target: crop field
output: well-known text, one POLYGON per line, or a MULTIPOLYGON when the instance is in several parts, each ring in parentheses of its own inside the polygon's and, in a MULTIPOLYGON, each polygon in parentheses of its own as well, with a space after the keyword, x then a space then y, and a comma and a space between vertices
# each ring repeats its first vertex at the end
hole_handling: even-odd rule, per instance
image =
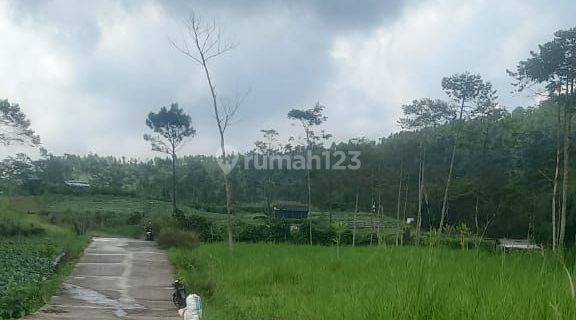
POLYGON ((16 303, 16 299, 23 298, 19 295, 23 288, 40 288, 42 284, 51 274, 54 270, 52 264, 57 252, 56 248, 50 244, 46 245, 32 239, 14 239, 6 240, 2 239, 0 242, 0 264, 2 267, 0 270, 0 306, 1 314, 22 314, 26 311, 26 307, 16 303), (17 310, 21 308, 24 310, 17 310))
MULTIPOLYGON (((75 215, 84 213, 95 214, 106 214, 111 215, 120 220, 134 213, 142 213, 148 217, 159 217, 171 214, 172 207, 170 202, 118 196, 100 195, 46 195, 48 196, 24 197, 18 197, 11 200, 12 206, 22 212, 53 213, 75 215)), ((367 212, 359 212, 354 221, 354 212, 332 212, 332 222, 344 222, 351 231, 355 223, 357 227, 358 237, 367 238, 368 234, 378 232, 385 237, 392 238, 398 227, 398 221, 388 216, 378 217, 367 212)), ((263 204, 261 212, 253 210, 259 205, 252 205, 252 211, 246 211, 239 207, 236 213, 236 221, 250 225, 260 225, 266 221, 263 204)), ((227 219, 226 214, 198 209, 182 204, 178 206, 186 213, 198 215, 222 227, 226 227, 227 219)), ((112 227, 102 228, 91 233, 95 235, 101 234, 137 237, 142 230, 140 225, 133 227, 128 226, 124 223, 119 223, 115 231, 112 227)), ((328 229, 330 225, 329 212, 312 212, 313 223, 321 229, 328 229)))
POLYGON ((39 217, 16 211, 2 204, 0 214, 0 319, 6 319, 15 318, 32 312, 44 304, 52 295, 58 286, 61 280, 72 268, 74 259, 81 254, 87 241, 86 237, 79 237, 69 230, 48 223, 39 217), (53 264, 58 256, 61 256, 60 262, 57 266, 53 264))
MULTIPOLYGON (((137 212, 145 213, 148 215, 169 215, 172 211, 172 207, 171 202, 119 196, 99 195, 46 195, 48 196, 26 197, 20 197, 12 200, 13 206, 17 207, 20 211, 29 211, 38 212, 42 211, 63 213, 64 212, 78 213, 87 212, 104 212, 113 213, 121 215, 137 212)), ((179 208, 188 214, 197 214, 206 218, 211 221, 224 225, 227 219, 225 214, 201 210, 181 204, 179 208)), ((254 218, 262 214, 252 214, 243 212, 239 212, 239 218, 248 223, 255 223, 260 220, 254 218)))
POLYGON ((338 319, 346 320, 370 319, 575 319, 576 305, 570 278, 574 274, 572 266, 565 268, 557 257, 547 253, 507 253, 470 250, 457 250, 423 247, 383 247, 343 248, 339 260, 336 256, 335 248, 286 245, 238 245, 232 256, 225 245, 216 244, 202 246, 196 249, 174 249, 170 252, 171 260, 188 286, 206 298, 205 319, 231 320, 236 319, 338 319))

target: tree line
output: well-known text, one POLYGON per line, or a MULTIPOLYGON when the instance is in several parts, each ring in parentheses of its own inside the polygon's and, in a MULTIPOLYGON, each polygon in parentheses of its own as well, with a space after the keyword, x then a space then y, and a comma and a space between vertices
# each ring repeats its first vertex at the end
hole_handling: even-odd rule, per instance
MULTIPOLYGON (((529 237, 556 247, 573 242, 576 229, 573 174, 574 163, 571 159, 575 102, 574 83, 576 68, 576 29, 556 32, 551 41, 541 45, 509 73, 518 91, 534 90, 541 98, 536 106, 519 107, 511 111, 498 103, 498 96, 491 84, 479 75, 466 72, 445 77, 438 82, 446 95, 443 99, 425 97, 416 99, 402 106, 404 115, 398 122, 404 130, 380 139, 355 138, 348 141, 332 142, 329 135, 318 128, 326 119, 321 104, 290 110, 286 116, 302 125, 305 136, 304 140, 288 139, 288 144, 280 144, 280 134, 273 128, 261 128, 262 139, 255 142, 254 149, 239 157, 255 154, 293 155, 300 154, 320 154, 324 151, 360 151, 362 165, 359 170, 274 170, 235 170, 223 175, 217 159, 231 157, 223 146, 221 157, 176 155, 178 145, 196 133, 190 124, 190 119, 176 104, 149 114, 146 123, 153 133, 145 136, 155 150, 170 154, 169 160, 161 157, 145 160, 111 157, 43 154, 40 159, 33 160, 24 155, 11 156, 2 162, 2 189, 8 194, 65 192, 62 182, 71 178, 89 181, 95 192, 139 197, 171 200, 177 210, 176 193, 181 203, 229 215, 231 224, 234 211, 258 208, 269 213, 273 204, 282 201, 296 201, 322 212, 357 210, 382 213, 399 219, 414 218, 417 237, 425 230, 435 230, 440 233, 449 226, 467 227, 476 233, 492 237, 529 237)), ((186 46, 183 53, 196 60, 204 71, 213 100, 217 126, 227 129, 240 101, 219 108, 207 63, 202 60, 202 47, 196 48, 200 58, 185 50, 194 46, 186 46)), ((192 38, 209 34, 217 29, 194 29, 199 20, 190 20, 192 38)), ((233 48, 226 46, 215 52, 214 57, 233 48)), ((224 147, 225 130, 220 130, 220 141, 224 147)))

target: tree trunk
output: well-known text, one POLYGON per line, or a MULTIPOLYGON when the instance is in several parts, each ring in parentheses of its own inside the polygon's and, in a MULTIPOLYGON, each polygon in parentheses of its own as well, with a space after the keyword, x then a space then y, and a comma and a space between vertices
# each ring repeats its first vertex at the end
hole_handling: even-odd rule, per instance
POLYGON ((176 193, 176 155, 174 146, 173 145, 172 152, 172 198, 173 214, 176 214, 177 210, 176 193))
POLYGON ((477 236, 479 233, 479 222, 478 218, 479 214, 479 198, 477 195, 475 205, 475 232, 477 236))
POLYGON ((448 198, 449 190, 452 178, 456 151, 459 138, 460 134, 460 130, 461 130, 464 124, 462 120, 463 120, 463 113, 465 105, 466 98, 462 98, 459 115, 458 122, 458 126, 456 134, 454 140, 451 157, 449 171, 446 182, 444 193, 442 209, 441 214, 441 218, 438 230, 438 233, 442 233, 443 228, 446 218, 448 210, 448 198))
POLYGON ((356 241, 357 223, 358 206, 359 200, 359 193, 356 194, 355 209, 353 217, 353 231, 352 246, 355 247, 356 241))
POLYGON ((308 167, 308 162, 306 165, 307 184, 308 198, 307 204, 308 208, 308 211, 309 232, 310 245, 313 245, 312 224, 312 218, 311 197, 311 186, 310 171, 308 167))
POLYGON ((309 155, 311 147, 310 134, 309 130, 305 126, 306 140, 307 145, 305 159, 306 163, 305 166, 306 170, 307 190, 307 199, 308 213, 309 235, 309 245, 313 245, 312 222, 312 211, 311 204, 312 200, 311 189, 310 166, 311 164, 309 155))
POLYGON ((420 244, 421 229, 422 221, 422 205, 424 185, 424 179, 425 169, 424 171, 425 163, 425 151, 422 147, 421 152, 420 164, 419 175, 419 180, 418 203, 418 209, 416 229, 416 245, 420 244))
POLYGON ((561 138, 562 134, 561 123, 561 111, 560 106, 558 106, 557 119, 558 131, 556 151, 556 161, 554 178, 553 183, 552 208, 552 246, 553 250, 556 250, 558 245, 558 237, 556 215, 557 217, 557 198, 559 170, 560 165, 561 145, 561 138))
MULTIPOLYGON (((218 108, 216 92, 208 69, 204 55, 201 53, 202 64, 209 87, 212 99, 213 108, 219 132, 220 140, 221 155, 224 162, 226 161, 226 157, 225 138, 224 133, 226 128, 222 124, 222 120, 218 108)), ((228 242, 230 251, 233 251, 234 247, 234 233, 233 229, 234 219, 234 212, 232 198, 232 190, 231 183, 227 175, 228 173, 223 171, 223 175, 224 179, 226 196, 226 203, 228 218, 228 242)))
MULTIPOLYGON (((406 217, 408 201, 408 194, 409 188, 408 190, 409 182, 409 176, 408 176, 405 183, 405 187, 404 202, 402 218, 403 224, 406 222, 406 217)), ((402 231, 401 229, 402 234, 400 238, 400 244, 403 245, 404 243, 404 229, 402 226, 402 231)))
POLYGON ((454 145, 453 145, 451 157, 449 170, 446 182, 444 193, 442 208, 441 214, 441 218, 438 230, 439 233, 442 233, 444 225, 448 210, 448 198, 449 190, 452 178, 455 158, 457 141, 454 141, 454 145))
POLYGON ((395 242, 396 246, 399 246, 400 238, 400 228, 401 226, 400 221, 401 201, 402 192, 403 172, 403 162, 401 162, 401 165, 399 179, 398 193, 397 198, 397 211, 396 215, 397 225, 396 237, 395 242))
POLYGON ((270 219, 271 215, 271 203, 269 191, 269 178, 267 177, 265 182, 264 183, 264 188, 266 207, 266 213, 269 219, 270 219))
POLYGON ((570 144, 571 118, 572 116, 567 104, 564 107, 564 130, 563 161, 563 179, 562 198, 559 237, 558 246, 563 248, 565 240, 566 216, 567 207, 568 199, 569 177, 569 171, 570 163, 569 158, 570 144))
POLYGON ((382 200, 381 198, 382 196, 380 191, 378 194, 378 206, 376 216, 377 214, 377 231, 378 241, 378 245, 382 244, 382 237, 381 233, 382 225, 381 225, 383 220, 382 213, 382 200))
POLYGON ((373 236, 376 231, 375 225, 374 222, 374 214, 373 212, 370 216, 371 229, 370 240, 370 246, 374 245, 373 244, 373 236))
POLYGON ((228 217, 227 221, 228 227, 228 242, 230 250, 233 250, 234 246, 234 234, 233 230, 234 224, 234 216, 232 198, 231 184, 228 175, 224 175, 226 196, 226 205, 228 213, 227 217, 228 217))

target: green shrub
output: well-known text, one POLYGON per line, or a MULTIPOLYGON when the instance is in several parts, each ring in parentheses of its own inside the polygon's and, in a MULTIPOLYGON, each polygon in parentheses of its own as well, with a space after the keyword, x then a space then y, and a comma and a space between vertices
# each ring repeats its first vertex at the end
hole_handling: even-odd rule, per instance
POLYGON ((93 223, 93 217, 91 213, 90 212, 86 212, 84 213, 78 213, 73 216, 72 219, 73 226, 75 231, 77 235, 85 235, 88 231, 93 223))
POLYGON ((15 236, 28 236, 44 234, 46 230, 32 223, 26 223, 26 222, 9 217, 0 217, 0 235, 8 237, 15 236))
POLYGON ((238 205, 236 209, 241 212, 252 213, 262 213, 266 212, 266 208, 264 206, 258 205, 238 205))
POLYGON ((129 225, 136 225, 140 224, 144 217, 144 215, 140 212, 135 211, 135 212, 132 213, 127 217, 126 222, 129 225))
POLYGON ((160 230, 157 241, 159 246, 164 249, 175 248, 192 248, 197 247, 200 243, 200 239, 197 233, 190 231, 186 231, 170 228, 164 228, 160 230))
POLYGON ((201 240, 207 242, 218 241, 223 240, 223 230, 210 221, 204 217, 196 214, 187 215, 181 214, 176 216, 177 224, 177 228, 187 231, 192 231, 198 234, 201 240))
POLYGON ((237 240, 245 242, 255 242, 268 241, 270 237, 270 227, 266 225, 255 225, 243 223, 236 226, 238 230, 237 235, 237 240))
POLYGON ((227 210, 226 206, 220 205, 209 205, 211 204, 197 205, 191 204, 190 206, 196 209, 208 212, 222 214, 227 214, 227 210))

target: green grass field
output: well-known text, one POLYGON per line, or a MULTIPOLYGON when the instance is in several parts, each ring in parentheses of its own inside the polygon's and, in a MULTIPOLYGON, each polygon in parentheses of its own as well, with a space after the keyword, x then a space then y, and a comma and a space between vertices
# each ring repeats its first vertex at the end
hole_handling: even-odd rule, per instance
POLYGON ((345 320, 370 319, 574 319, 576 315, 576 301, 572 294, 568 274, 557 257, 540 252, 526 253, 503 253, 471 250, 407 247, 383 247, 343 248, 340 260, 336 258, 335 248, 260 244, 255 245, 239 244, 232 256, 224 244, 204 245, 194 250, 174 249, 170 252, 171 259, 188 286, 201 294, 206 299, 205 320, 252 319, 340 319, 345 320))

